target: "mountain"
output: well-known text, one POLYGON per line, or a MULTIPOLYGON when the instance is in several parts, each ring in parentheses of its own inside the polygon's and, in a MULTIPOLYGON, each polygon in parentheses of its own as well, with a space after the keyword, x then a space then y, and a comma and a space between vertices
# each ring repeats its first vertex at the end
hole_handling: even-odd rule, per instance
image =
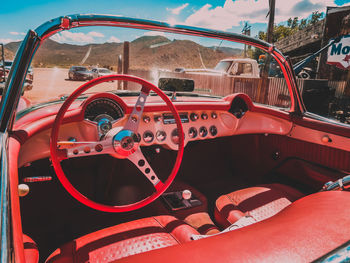
POLYGON ((211 48, 214 50, 222 52, 227 54, 231 56, 242 56, 243 52, 243 50, 239 48, 223 47, 212 46, 211 48))
MULTIPOLYGON (((131 69, 143 69, 148 70, 154 68, 159 68, 173 70, 177 67, 192 68, 202 68, 204 63, 205 68, 213 68, 219 60, 231 56, 240 56, 243 50, 221 47, 217 50, 210 47, 205 47, 189 40, 170 40, 163 36, 142 36, 130 42, 130 59, 129 64, 131 69)), ((32 63, 34 67, 69 67, 73 65, 84 65, 88 66, 97 65, 104 67, 110 66, 116 68, 119 55, 123 55, 123 43, 108 43, 98 44, 76 45, 61 43, 48 39, 40 46, 34 58, 32 63)), ((21 42, 13 42, 5 45, 5 49, 10 59, 12 59, 21 42)))

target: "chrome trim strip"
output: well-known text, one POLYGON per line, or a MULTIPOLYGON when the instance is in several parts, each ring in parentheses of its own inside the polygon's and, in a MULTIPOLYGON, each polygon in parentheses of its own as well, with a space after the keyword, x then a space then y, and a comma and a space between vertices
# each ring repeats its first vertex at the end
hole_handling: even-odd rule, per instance
POLYGON ((10 208, 9 201, 10 203, 9 190, 9 179, 7 147, 7 133, 1 133, 0 136, 1 165, 0 187, 0 235, 0 262, 10 262, 11 256, 10 228, 10 208))

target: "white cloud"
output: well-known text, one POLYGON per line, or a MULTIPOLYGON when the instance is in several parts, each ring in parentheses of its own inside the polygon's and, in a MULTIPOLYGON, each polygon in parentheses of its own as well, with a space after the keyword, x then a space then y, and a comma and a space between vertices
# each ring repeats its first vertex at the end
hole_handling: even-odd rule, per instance
POLYGON ((109 42, 114 42, 119 43, 122 41, 120 39, 114 36, 112 36, 106 41, 109 42))
POLYGON ((16 39, 6 38, 0 38, 0 43, 1 43, 8 44, 6 43, 21 41, 20 39, 16 39))
MULTIPOLYGON (((269 8, 269 0, 226 0, 223 6, 214 7, 210 4, 206 4, 187 18, 185 23, 189 25, 205 27, 222 30, 227 30, 235 26, 240 26, 242 21, 246 21, 250 23, 267 23, 268 19, 267 15, 269 8)), ((326 10, 326 6, 334 6, 334 0, 285 0, 281 1, 276 1, 275 23, 279 23, 288 20, 288 18, 293 17, 305 18, 310 15, 314 11, 319 11, 323 12, 326 10)))
POLYGON ((95 38, 101 38, 105 36, 103 34, 98 32, 92 31, 86 34, 81 32, 77 33, 75 33, 68 31, 62 31, 61 33, 55 34, 55 35, 51 37, 51 39, 60 42, 67 42, 67 41, 79 43, 92 43, 96 42, 95 38))
POLYGON ((144 32, 144 36, 165 36, 165 33, 163 32, 153 31, 149 31, 145 33, 144 32))
POLYGON ((99 32, 92 31, 88 33, 89 36, 94 37, 104 37, 104 35, 103 34, 99 32))
POLYGON ((174 25, 179 24, 177 20, 173 17, 171 17, 167 19, 167 23, 171 26, 174 25))
POLYGON ((25 33, 21 32, 8 32, 12 35, 25 35, 25 33))
POLYGON ((166 10, 171 12, 172 14, 176 15, 180 14, 181 11, 186 8, 189 4, 187 3, 184 4, 176 8, 166 8, 166 10))

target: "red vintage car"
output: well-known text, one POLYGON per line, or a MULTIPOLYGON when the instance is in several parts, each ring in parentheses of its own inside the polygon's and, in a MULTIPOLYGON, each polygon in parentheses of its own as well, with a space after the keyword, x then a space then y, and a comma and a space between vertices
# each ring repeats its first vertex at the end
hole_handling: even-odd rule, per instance
MULTIPOLYGON (((88 14, 59 17, 29 31, 17 52, 0 105, 1 153, 1 262, 288 262, 337 262, 349 260, 350 220, 348 183, 350 167, 350 130, 348 125, 307 111, 290 62, 271 44, 243 35, 118 16, 88 14), (83 83, 65 81, 68 67, 39 69, 31 90, 23 95, 32 101, 32 106, 16 113, 26 73, 35 55, 53 35, 68 30, 89 29, 92 25, 95 31, 104 26, 128 42, 109 44, 114 49, 91 47, 88 57, 84 46, 69 46, 70 50, 80 49, 86 65, 93 64, 110 65, 116 65, 118 55, 124 52, 124 74, 103 76, 83 83), (260 78, 245 76, 219 76, 173 72, 177 68, 214 67, 218 61, 230 55, 211 47, 221 44, 227 52, 248 46, 249 56, 254 59, 265 53, 266 63, 261 66, 260 78), (279 72, 269 76, 269 63, 273 63, 279 72), (48 81, 42 86, 35 82, 41 79, 48 81), (95 49, 98 58, 105 61, 93 61, 95 49), (124 51, 128 45, 131 53, 124 51)), ((57 42, 51 55, 61 48, 57 42)), ((56 53, 62 58, 64 51, 56 53)))

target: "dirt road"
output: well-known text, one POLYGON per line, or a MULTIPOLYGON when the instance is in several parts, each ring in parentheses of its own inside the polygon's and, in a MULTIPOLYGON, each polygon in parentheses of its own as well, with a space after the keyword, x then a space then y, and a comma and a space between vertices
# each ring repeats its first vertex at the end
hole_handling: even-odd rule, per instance
MULTIPOLYGON (((68 95, 87 81, 74 81, 68 80, 68 69, 54 68, 34 68, 33 70, 34 74, 33 89, 25 92, 24 97, 28 98, 33 104, 50 100, 57 99, 63 95, 68 95)), ((117 89, 117 82, 106 82, 99 85, 89 90, 89 92, 96 91, 102 91, 113 90, 117 89)))

